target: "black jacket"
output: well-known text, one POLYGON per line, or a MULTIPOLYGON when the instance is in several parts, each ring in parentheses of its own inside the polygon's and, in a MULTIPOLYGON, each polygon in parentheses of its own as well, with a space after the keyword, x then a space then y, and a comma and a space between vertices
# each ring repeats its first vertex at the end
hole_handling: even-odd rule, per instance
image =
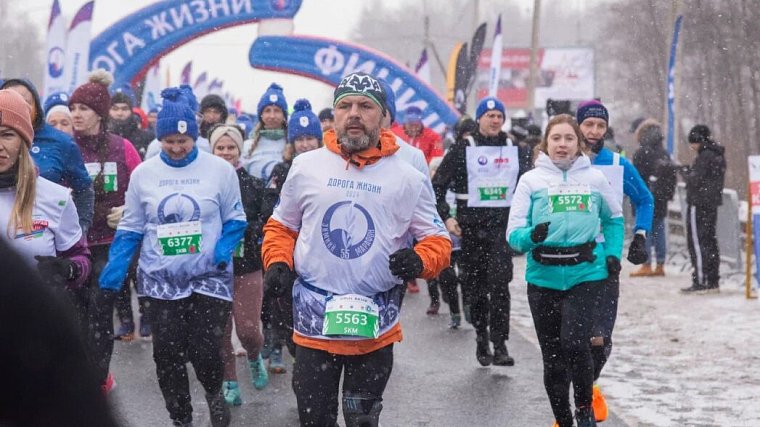
POLYGON ((152 142, 155 137, 153 132, 141 129, 138 124, 140 119, 134 114, 124 121, 109 120, 109 128, 113 133, 117 134, 130 141, 137 150, 143 160, 148 146, 152 142))
MULTIPOLYGON (((445 199, 447 190, 451 189, 454 193, 466 194, 468 182, 466 159, 466 148, 468 144, 467 140, 461 139, 454 144, 445 155, 432 181, 436 197, 437 209, 441 217, 445 222, 450 216, 450 207, 445 199)), ((505 229, 507 224, 509 213, 509 208, 468 208, 466 200, 457 200, 457 220, 461 226, 466 227, 505 229)), ((507 146, 507 134, 503 132, 494 137, 485 137, 476 131, 472 136, 478 146, 507 146)), ((530 158, 531 160, 530 150, 525 146, 514 145, 518 146, 519 168, 518 178, 531 167, 530 158)))
POLYGON ((292 162, 282 162, 275 165, 270 176, 270 185, 264 190, 263 211, 263 216, 265 223, 272 214, 275 206, 276 205, 292 164, 292 162))
POLYGON ((667 217, 667 202, 673 198, 677 182, 676 169, 672 163, 669 154, 663 147, 661 141, 653 141, 652 143, 641 146, 634 155, 633 160, 634 165, 647 185, 654 198, 654 217, 659 219, 667 217))
POLYGON ((234 269, 236 274, 243 274, 256 271, 262 269, 261 252, 261 240, 263 236, 263 227, 265 220, 263 203, 265 190, 263 181, 248 174, 243 167, 236 170, 239 181, 243 208, 246 215, 248 224, 244 236, 244 254, 243 258, 234 258, 234 269))
POLYGON ((697 206, 718 206, 722 204, 722 193, 726 171, 725 148, 712 141, 701 146, 694 163, 691 167, 684 171, 683 176, 686 183, 687 197, 687 204, 697 206))

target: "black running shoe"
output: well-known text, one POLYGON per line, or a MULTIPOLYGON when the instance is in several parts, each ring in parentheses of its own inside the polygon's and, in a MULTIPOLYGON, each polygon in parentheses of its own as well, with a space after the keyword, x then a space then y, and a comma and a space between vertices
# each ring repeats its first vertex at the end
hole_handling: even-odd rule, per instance
POLYGON ((229 407, 226 404, 223 396, 221 392, 214 395, 206 395, 206 399, 208 403, 211 423, 212 427, 228 427, 231 421, 231 415, 229 407))

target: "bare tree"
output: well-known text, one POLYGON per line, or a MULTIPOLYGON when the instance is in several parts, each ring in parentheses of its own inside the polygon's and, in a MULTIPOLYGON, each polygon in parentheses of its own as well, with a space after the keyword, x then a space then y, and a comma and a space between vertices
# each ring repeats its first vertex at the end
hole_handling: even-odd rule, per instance
POLYGON ((0 39, 0 78, 19 77, 28 78, 38 85, 42 82, 44 61, 43 45, 40 35, 30 19, 26 14, 9 14, 8 10, 12 10, 12 0, 0 0, 0 28, 3 28, 3 35, 0 39))

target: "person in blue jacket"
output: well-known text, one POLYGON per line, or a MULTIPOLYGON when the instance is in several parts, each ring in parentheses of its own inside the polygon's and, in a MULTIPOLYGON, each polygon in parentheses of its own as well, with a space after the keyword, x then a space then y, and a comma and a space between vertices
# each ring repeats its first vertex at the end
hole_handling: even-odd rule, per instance
MULTIPOLYGON (((604 146, 604 136, 609 126, 609 116, 607 108, 599 101, 591 100, 580 103, 577 110, 576 118, 584 137, 593 166, 604 173, 611 185, 613 190, 622 203, 624 195, 629 197, 635 210, 636 220, 633 228, 634 234, 629 250, 627 259, 636 266, 647 261, 645 245, 647 233, 651 230, 654 208, 654 199, 647 186, 632 163, 618 153, 612 151, 604 146)), ((592 354, 594 361, 594 381, 598 380, 602 369, 611 353, 612 343, 611 336, 616 319, 619 294, 619 275, 608 278, 597 312, 592 341, 592 354)), ((599 387, 594 385, 594 407, 597 420, 602 422, 607 416, 607 406, 599 387)))
POLYGON ((109 259, 99 278, 100 289, 118 292, 122 285, 133 255, 139 249, 137 290, 139 296, 148 298, 153 336, 153 353, 159 385, 169 414, 175 426, 192 426, 192 410, 186 363, 188 358, 206 393, 212 427, 227 427, 230 422, 230 412, 222 396, 223 364, 221 357, 222 336, 231 311, 233 288, 233 253, 248 226, 242 204, 239 182, 234 168, 225 160, 199 150, 196 144, 199 125, 180 88, 169 88, 162 91, 163 107, 159 114, 156 128, 162 149, 160 154, 141 163, 132 173, 125 199, 125 208, 109 252, 109 259))
POLYGON ((94 192, 91 179, 85 167, 80 150, 71 137, 46 123, 39 95, 34 85, 26 79, 15 78, 6 80, 0 88, 13 90, 20 94, 31 107, 32 119, 34 130, 34 139, 30 152, 41 177, 58 184, 71 188, 73 201, 76 207, 81 227, 85 235, 92 222, 94 207, 94 192))

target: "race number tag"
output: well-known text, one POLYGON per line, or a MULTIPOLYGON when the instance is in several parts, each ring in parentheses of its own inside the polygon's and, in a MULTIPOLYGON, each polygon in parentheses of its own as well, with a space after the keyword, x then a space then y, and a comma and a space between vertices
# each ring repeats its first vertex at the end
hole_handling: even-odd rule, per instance
POLYGON ((244 256, 244 239, 241 239, 236 248, 235 249, 233 256, 235 258, 243 258, 244 256))
MULTIPOLYGON (((117 164, 114 162, 105 162, 103 169, 103 188, 104 192, 115 192, 117 188, 117 164)), ((91 179, 94 181, 95 179, 101 171, 101 164, 96 162, 94 163, 86 163, 85 166, 91 179)))
POLYGON ((508 190, 509 186, 503 185, 505 183, 491 182, 481 182, 478 188, 480 198, 478 199, 481 201, 502 201, 507 199, 508 190))
POLYGON ((322 334, 326 336, 335 335, 353 336, 371 338, 377 338, 379 331, 379 309, 376 303, 373 302, 371 298, 354 294, 348 294, 346 295, 334 296, 326 302, 325 315, 322 334))
POLYGON ((590 187, 586 185, 577 184, 579 185, 567 185, 551 186, 548 191, 551 208, 551 213, 576 212, 590 212, 589 204, 591 197, 590 187))
POLYGON ((159 225, 157 228, 157 236, 164 256, 170 256, 192 254, 199 254, 201 251, 202 234, 200 221, 191 221, 176 223, 159 225))

